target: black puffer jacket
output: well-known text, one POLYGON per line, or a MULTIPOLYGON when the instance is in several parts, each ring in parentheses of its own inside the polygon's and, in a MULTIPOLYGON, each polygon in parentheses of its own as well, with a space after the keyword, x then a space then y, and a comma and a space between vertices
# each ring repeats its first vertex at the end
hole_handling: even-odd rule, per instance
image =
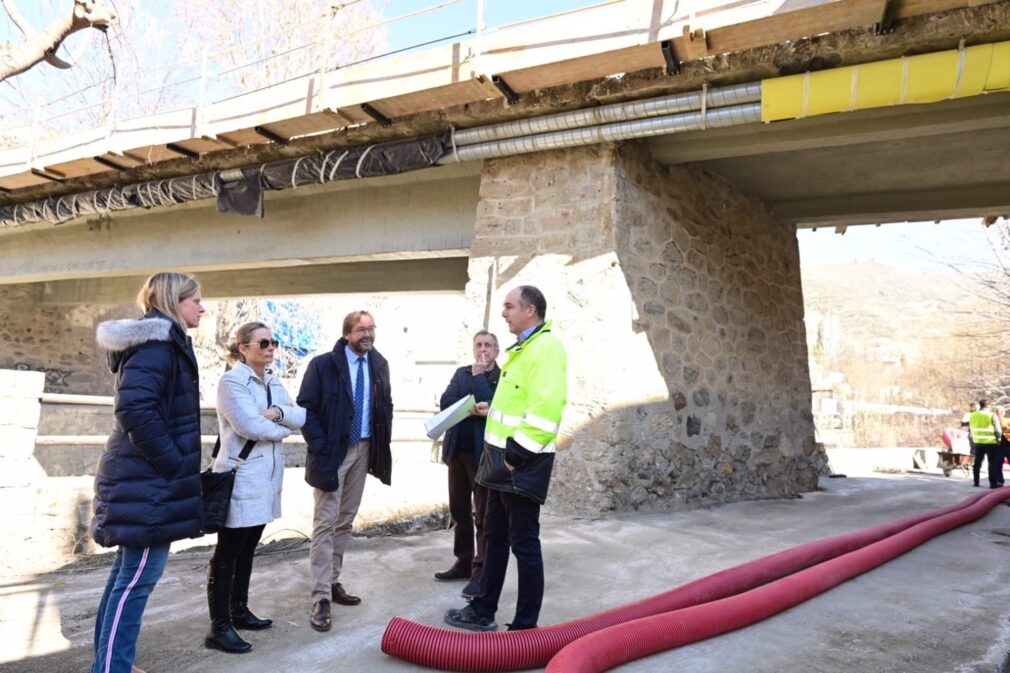
POLYGON ((116 375, 115 422, 97 467, 91 534, 101 546, 148 547, 203 534, 200 477, 201 444, 198 367, 189 339, 178 325, 155 310, 138 320, 120 320, 101 323, 97 333, 97 343, 108 351, 110 369, 116 375))

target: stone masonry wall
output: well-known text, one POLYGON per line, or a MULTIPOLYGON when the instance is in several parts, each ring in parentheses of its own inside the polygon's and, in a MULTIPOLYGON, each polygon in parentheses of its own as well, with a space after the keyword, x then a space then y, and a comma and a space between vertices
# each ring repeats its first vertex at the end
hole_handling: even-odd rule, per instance
POLYGON ((83 305, 71 307, 43 305, 44 284, 27 284, 23 285, 0 285, 0 315, 5 316, 0 328, 0 369, 45 371, 45 391, 55 393, 112 395, 112 380, 108 372, 105 356, 95 345, 95 328, 100 321, 137 315, 137 309, 131 306, 83 305))
POLYGON ((551 495, 555 507, 577 511, 681 508, 750 498, 786 496, 814 488, 824 457, 815 451, 810 402, 797 243, 792 228, 777 222, 764 204, 745 195, 728 182, 695 169, 665 168, 654 162, 643 147, 634 143, 556 151, 487 162, 483 175, 470 265, 468 333, 487 323, 507 343, 511 342, 498 315, 504 294, 518 283, 538 285, 548 298, 548 313, 569 353, 570 402, 563 423, 551 495))

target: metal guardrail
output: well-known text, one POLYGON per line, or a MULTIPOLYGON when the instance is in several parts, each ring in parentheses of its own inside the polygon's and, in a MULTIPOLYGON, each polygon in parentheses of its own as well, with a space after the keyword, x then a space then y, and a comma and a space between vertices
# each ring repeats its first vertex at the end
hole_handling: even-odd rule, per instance
MULTIPOLYGON (((106 442, 109 435, 38 435, 36 439, 36 446, 103 446, 106 442)), ((430 443, 434 441, 426 437, 407 436, 395 437, 390 441, 394 444, 401 443, 430 443)), ((201 441, 202 445, 213 445, 217 440, 217 435, 201 435, 201 441)), ((304 439, 299 435, 286 438, 281 443, 288 444, 304 444, 304 439)))
MULTIPOLYGON (((53 393, 43 393, 40 398, 40 402, 44 404, 71 405, 114 406, 114 396, 108 396, 53 393)), ((428 408, 411 408, 395 409, 396 414, 419 415, 426 417, 436 414, 439 410, 433 406, 428 408)), ((206 401, 201 403, 201 410, 216 410, 216 402, 206 401)))
MULTIPOLYGON (((113 407, 115 397, 74 394, 43 393, 40 398, 41 404, 80 406, 92 406, 113 407)), ((36 446, 91 446, 104 445, 109 435, 39 435, 36 439, 36 446)), ((425 409, 416 409, 408 408, 394 410, 394 414, 404 420, 419 421, 428 418, 439 411, 433 407, 425 409)), ((396 436, 392 438, 393 443, 429 443, 433 441, 425 436, 407 435, 396 436)), ((287 444, 301 444, 305 440, 299 435, 286 438, 283 442, 287 444)), ((216 402, 201 402, 200 409, 206 411, 216 411, 216 402)), ((201 435, 202 444, 214 444, 216 435, 201 435)))
MULTIPOLYGON (((73 394, 43 393, 39 400, 43 404, 66 405, 93 406, 106 406, 110 407, 114 405, 114 396, 104 396, 73 394)), ((212 402, 201 402, 200 406, 201 410, 216 411, 216 403, 212 402)))

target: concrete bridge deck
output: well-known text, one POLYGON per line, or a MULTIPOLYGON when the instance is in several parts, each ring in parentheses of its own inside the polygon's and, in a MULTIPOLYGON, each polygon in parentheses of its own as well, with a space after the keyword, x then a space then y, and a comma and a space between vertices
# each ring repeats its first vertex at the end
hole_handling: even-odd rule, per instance
MULTIPOLYGON (((636 673, 667 671, 776 673, 798 671, 845 673, 852 671, 939 673, 1005 671, 1010 643, 1010 566, 1007 562, 1010 510, 999 505, 980 520, 932 540, 897 559, 778 616, 748 628, 627 665, 619 670, 636 673)), ((905 474, 821 480, 820 489, 796 499, 742 502, 692 512, 624 515, 599 519, 575 519, 549 515, 543 521, 547 587, 542 624, 556 623, 645 597, 719 570, 793 546, 960 501, 974 492, 968 479, 905 474)), ((270 550, 258 559, 253 580, 253 603, 258 612, 276 619, 273 630, 248 635, 256 648, 250 655, 230 656, 202 648, 207 619, 202 587, 208 549, 191 549, 174 556, 149 605, 136 663, 150 673, 267 670, 329 671, 334 669, 398 672, 427 670, 386 657, 378 650, 383 628, 394 614, 437 625, 445 609, 460 606, 459 585, 433 582, 430 575, 449 561, 452 535, 444 531, 412 536, 354 540, 349 551, 345 583, 365 600, 359 608, 335 608, 333 631, 323 635, 309 629, 307 554, 304 546, 270 550)), ((13 673, 68 673, 88 668, 94 611, 105 577, 106 568, 76 572, 70 568, 4 584, 0 596, 6 672, 13 673), (26 630, 39 655, 10 657, 24 644, 26 630)), ((498 619, 508 622, 515 597, 514 576, 509 576, 498 619)))

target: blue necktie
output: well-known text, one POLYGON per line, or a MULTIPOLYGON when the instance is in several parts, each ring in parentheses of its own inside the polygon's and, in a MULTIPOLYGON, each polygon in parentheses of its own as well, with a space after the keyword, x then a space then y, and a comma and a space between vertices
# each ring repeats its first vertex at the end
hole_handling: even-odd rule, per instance
POLYGON ((354 392, 354 408, 351 427, 350 438, 350 443, 355 444, 361 441, 362 433, 363 412, 364 400, 364 373, 363 369, 364 357, 358 357, 357 362, 356 382, 354 392))

